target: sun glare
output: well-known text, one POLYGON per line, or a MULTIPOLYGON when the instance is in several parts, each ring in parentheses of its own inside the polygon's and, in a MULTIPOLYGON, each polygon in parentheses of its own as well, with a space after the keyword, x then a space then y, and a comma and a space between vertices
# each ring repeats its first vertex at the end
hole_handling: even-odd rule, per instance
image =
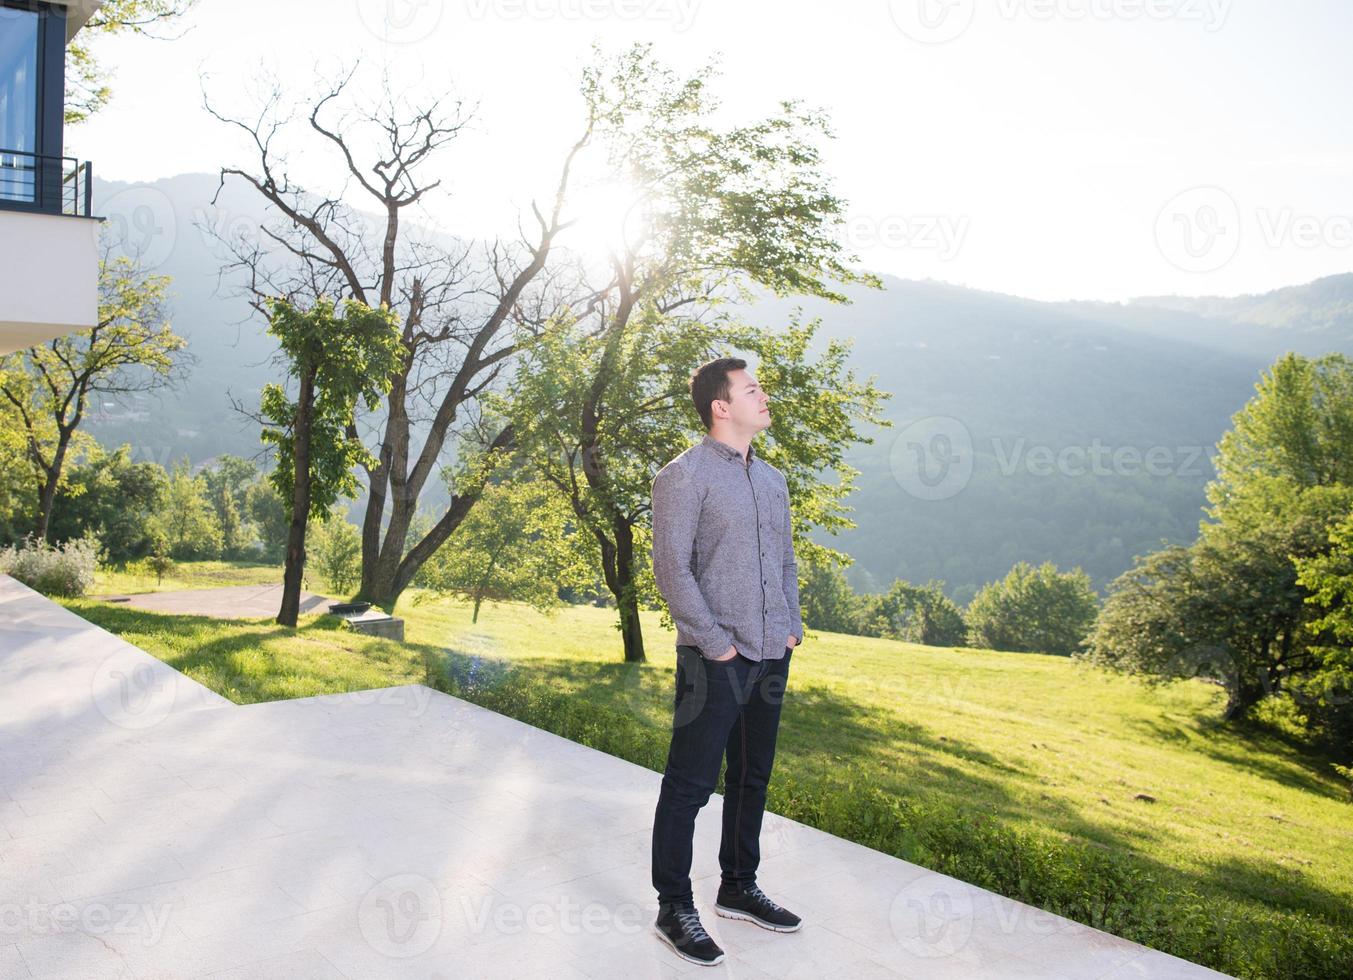
POLYGON ((561 240, 590 261, 602 261, 637 244, 643 233, 643 211, 641 190, 631 184, 614 181, 600 181, 579 188, 571 195, 572 203, 567 216, 577 222, 568 228, 561 240))

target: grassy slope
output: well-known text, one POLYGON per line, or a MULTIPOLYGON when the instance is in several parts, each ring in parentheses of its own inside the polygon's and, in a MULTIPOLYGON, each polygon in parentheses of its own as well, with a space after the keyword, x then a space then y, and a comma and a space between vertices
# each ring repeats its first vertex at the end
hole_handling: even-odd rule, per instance
MULTIPOLYGON (((1213 725, 1221 694, 1198 682, 1156 691, 1052 656, 932 648, 851 636, 811 633, 795 657, 777 754, 776 777, 806 784, 854 771, 891 796, 946 801, 965 813, 983 814, 1012 829, 1044 829, 1134 856, 1144 868, 1187 875, 1198 891, 1244 906, 1303 914, 1346 927, 1353 922, 1353 815, 1347 789, 1326 766, 1277 734, 1244 734, 1213 725), (1156 798, 1154 803, 1133 799, 1140 792, 1156 798)), ((485 691, 506 673, 546 690, 578 695, 569 702, 614 708, 633 720, 614 752, 659 769, 665 753, 674 675, 673 636, 660 630, 657 613, 644 613, 649 664, 620 664, 612 610, 571 607, 550 618, 518 605, 486 605, 473 625, 467 604, 444 600, 419 603, 413 595, 396 610, 407 619, 407 645, 355 636, 312 618, 295 635, 266 621, 217 621, 151 614, 90 601, 71 601, 69 606, 239 703, 424 681, 426 659, 447 656, 462 678, 473 663, 485 691)))
POLYGON ((119 568, 99 567, 91 595, 116 595, 242 585, 266 585, 281 582, 282 566, 245 562, 212 561, 177 562, 161 580, 137 563, 119 568))

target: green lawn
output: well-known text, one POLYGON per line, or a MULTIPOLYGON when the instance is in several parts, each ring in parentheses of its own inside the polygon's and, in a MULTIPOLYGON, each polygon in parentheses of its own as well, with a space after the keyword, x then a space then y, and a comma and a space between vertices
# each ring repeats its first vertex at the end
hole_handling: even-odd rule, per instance
POLYGON ((113 595, 209 588, 239 585, 263 585, 281 583, 283 566, 248 562, 212 561, 175 562, 173 568, 160 579, 151 571, 134 562, 122 567, 101 566, 96 573, 94 587, 90 590, 92 595, 113 595))
MULTIPOLYGON (((1353 808, 1347 783, 1279 727, 1242 732, 1216 725, 1221 691, 1197 681, 1155 691, 1058 657, 927 647, 812 631, 794 658, 772 783, 771 810, 1240 977, 1353 976, 1353 808)), ((89 600, 71 600, 68 606, 239 703, 422 681, 660 771, 666 754, 674 678, 674 637, 660 629, 656 612, 644 614, 649 663, 622 664, 612 610, 572 606, 549 618, 524 606, 487 604, 474 625, 466 603, 410 595, 395 610, 406 619, 406 645, 340 632, 322 617, 305 619, 297 632, 263 621, 221 621, 148 613, 89 600)))

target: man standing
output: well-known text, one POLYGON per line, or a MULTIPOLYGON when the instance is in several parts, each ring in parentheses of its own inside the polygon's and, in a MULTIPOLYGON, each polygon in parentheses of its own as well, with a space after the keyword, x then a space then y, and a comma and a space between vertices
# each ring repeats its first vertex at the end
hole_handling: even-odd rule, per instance
POLYGON ((723 755, 727 758, 716 914, 783 932, 799 929, 800 918, 771 901, 756 884, 760 833, 790 656, 803 637, 786 477, 753 452, 752 438, 771 425, 767 396, 740 358, 720 358, 702 365, 690 379, 691 396, 708 434, 657 472, 652 490, 654 575, 677 628, 677 666, 672 739, 655 814, 652 845, 652 879, 660 900, 656 931, 682 958, 708 966, 720 962, 725 954, 703 928, 694 904, 690 874, 695 817, 715 788, 723 755))

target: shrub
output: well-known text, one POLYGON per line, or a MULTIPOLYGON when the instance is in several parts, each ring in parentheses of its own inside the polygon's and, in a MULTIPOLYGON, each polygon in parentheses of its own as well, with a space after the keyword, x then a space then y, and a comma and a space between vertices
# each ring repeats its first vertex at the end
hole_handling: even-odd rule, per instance
POLYGON ((98 562, 99 543, 91 534, 81 538, 70 540, 59 546, 53 546, 43 541, 25 540, 18 545, 0 549, 0 570, 40 593, 51 596, 76 597, 83 595, 93 583, 98 562))
POLYGON ((324 579, 331 591, 346 595, 359 583, 361 575, 360 561, 361 541, 359 529, 348 521, 342 507, 334 506, 327 520, 312 522, 309 527, 306 545, 310 567, 324 579))
POLYGON ((1021 560, 1015 564, 1003 580, 984 585, 969 604, 966 617, 970 632, 969 645, 1007 651, 1070 655, 1077 651, 1095 623, 1099 603, 1088 576, 1080 567, 1066 573, 1058 572, 1053 562, 1045 562, 1036 568, 1021 560))
POLYGON ((882 595, 867 594, 858 598, 858 632, 863 635, 891 638, 905 642, 934 646, 956 646, 965 643, 967 627, 961 610, 943 592, 941 583, 933 580, 921 588, 899 579, 882 595))
POLYGON ((179 560, 213 559, 220 557, 225 539, 215 511, 207 497, 207 484, 203 478, 194 476, 186 459, 174 467, 158 511, 148 528, 151 538, 166 540, 170 557, 179 560))

